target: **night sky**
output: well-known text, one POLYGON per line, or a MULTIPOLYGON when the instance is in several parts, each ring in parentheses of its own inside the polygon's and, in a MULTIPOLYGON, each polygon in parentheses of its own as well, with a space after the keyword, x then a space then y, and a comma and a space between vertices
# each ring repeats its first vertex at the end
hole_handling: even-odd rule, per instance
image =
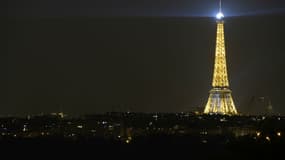
MULTIPOLYGON (((1 15, 3 36, 7 42, 1 50, 0 59, 0 115, 15 114, 19 115, 55 112, 61 110, 69 114, 81 114, 111 111, 127 111, 125 110, 148 112, 175 112, 188 111, 205 106, 211 86, 214 58, 216 28, 215 15, 218 10, 218 1, 214 0, 78 0, 16 0, 8 2, 7 13, 1 15)), ((225 0, 223 4, 225 19, 225 36, 230 84, 238 111, 248 113, 253 105, 252 97, 267 97, 271 99, 274 111, 278 113, 285 114, 284 92, 285 88, 284 62, 285 56, 285 0, 225 0)), ((258 105, 256 110, 263 110, 264 105, 258 105)), ((254 102, 261 104, 259 99, 254 102)))

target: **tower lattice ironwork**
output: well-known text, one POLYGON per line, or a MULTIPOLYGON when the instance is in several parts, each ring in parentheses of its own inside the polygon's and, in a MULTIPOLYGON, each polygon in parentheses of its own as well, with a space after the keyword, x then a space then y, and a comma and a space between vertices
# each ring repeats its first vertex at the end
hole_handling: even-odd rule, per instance
POLYGON ((238 113, 234 104, 230 89, 229 88, 229 83, 227 71, 226 56, 225 46, 224 33, 224 23, 223 19, 224 15, 222 14, 221 7, 221 2, 220 5, 220 10, 218 14, 217 15, 217 34, 216 41, 215 60, 213 78, 212 84, 212 88, 209 93, 209 96, 208 101, 204 110, 204 113, 214 113, 232 115, 238 114, 238 113))

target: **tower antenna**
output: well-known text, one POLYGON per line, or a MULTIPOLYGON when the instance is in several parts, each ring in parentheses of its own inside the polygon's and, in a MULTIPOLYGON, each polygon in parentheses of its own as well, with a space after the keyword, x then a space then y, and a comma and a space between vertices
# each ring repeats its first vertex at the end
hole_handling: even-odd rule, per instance
POLYGON ((222 0, 220 0, 219 7, 219 13, 222 13, 222 0))
POLYGON ((220 2, 219 5, 219 11, 217 15, 216 16, 217 19, 220 20, 224 18, 224 16, 222 12, 222 0, 218 1, 220 2))

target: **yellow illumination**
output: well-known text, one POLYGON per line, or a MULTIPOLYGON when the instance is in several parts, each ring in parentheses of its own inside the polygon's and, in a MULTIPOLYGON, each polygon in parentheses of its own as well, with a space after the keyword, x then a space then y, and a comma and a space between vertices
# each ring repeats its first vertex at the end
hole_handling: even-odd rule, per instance
POLYGON ((218 20, 217 23, 217 30, 216 45, 215 56, 214 71, 213 75, 212 88, 209 93, 210 93, 204 112, 204 113, 208 114, 209 113, 216 113, 220 114, 233 115, 238 114, 237 110, 236 109, 231 95, 231 91, 229 88, 229 84, 227 72, 226 57, 225 45, 224 34, 224 23, 222 20, 218 20))
POLYGON ((82 129, 84 127, 82 125, 78 125, 77 128, 82 129))
POLYGON ((261 135, 261 132, 256 132, 256 135, 259 136, 261 135))
POLYGON ((226 58, 225 48, 224 31, 224 26, 223 22, 218 22, 217 25, 217 29, 216 46, 215 63, 214 68, 214 72, 212 86, 215 87, 229 87, 228 77, 227 73, 226 58))
POLYGON ((277 132, 277 136, 281 136, 281 132, 277 132))
POLYGON ((270 137, 268 136, 266 136, 266 140, 269 141, 270 141, 270 137))

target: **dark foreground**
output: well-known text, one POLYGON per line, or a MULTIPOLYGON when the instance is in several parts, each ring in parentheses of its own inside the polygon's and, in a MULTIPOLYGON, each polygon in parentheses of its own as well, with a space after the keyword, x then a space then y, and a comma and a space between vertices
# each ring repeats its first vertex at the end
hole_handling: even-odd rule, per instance
POLYGON ((42 157, 57 156, 67 157, 72 156, 84 157, 91 156, 96 159, 100 157, 129 158, 135 159, 140 158, 149 159, 156 157, 160 159, 163 157, 172 157, 177 158, 181 157, 205 159, 255 159, 259 158, 264 159, 280 158, 284 157, 285 139, 285 121, 284 117, 278 116, 235 116, 205 115, 190 113, 167 114, 117 113, 110 113, 103 115, 92 115, 74 118, 69 118, 56 115, 52 115, 30 116, 23 118, 8 117, 0 119, 1 124, 0 129, 1 134, 0 141, 1 153, 11 156, 23 156, 32 157, 39 153, 42 157))
POLYGON ((1 145, 3 153, 9 153, 10 155, 19 156, 19 155, 13 153, 23 153, 27 156, 34 156, 36 153, 47 156, 62 156, 67 157, 71 156, 84 157, 91 156, 95 157, 116 158, 140 158, 169 157, 169 156, 178 158, 185 156, 189 159, 193 158, 206 159, 212 158, 217 159, 246 159, 267 158, 265 159, 279 158, 284 156, 284 149, 285 147, 284 138, 274 142, 268 142, 261 140, 256 141, 249 137, 245 137, 225 143, 224 142, 225 137, 211 137, 207 143, 199 143, 197 140, 198 137, 184 136, 172 136, 156 135, 145 137, 137 138, 135 142, 128 144, 116 141, 106 141, 94 138, 88 140, 84 138, 75 140, 67 140, 63 138, 57 137, 42 138, 24 139, 2 140, 1 145))

